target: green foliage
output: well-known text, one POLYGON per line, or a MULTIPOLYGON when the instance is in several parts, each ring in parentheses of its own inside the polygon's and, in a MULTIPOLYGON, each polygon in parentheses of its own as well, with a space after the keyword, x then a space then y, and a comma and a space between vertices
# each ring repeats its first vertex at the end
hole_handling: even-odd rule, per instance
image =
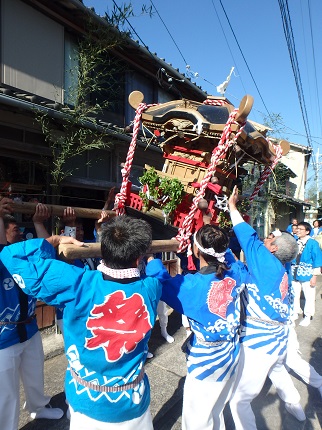
POLYGON ((139 194, 143 201, 144 206, 148 207, 149 203, 149 200, 152 199, 156 200, 157 198, 158 190, 157 192, 157 187, 159 184, 159 177, 153 166, 152 168, 145 170, 143 174, 139 179, 140 183, 143 185, 147 185, 149 190, 149 194, 148 196, 146 192, 141 191, 139 194))
MULTIPOLYGON (((306 199, 307 200, 315 206, 316 206, 317 200, 317 182, 310 182, 307 186, 305 191, 306 199)), ((322 206, 322 193, 320 189, 318 203, 317 207, 318 206, 320 209, 322 206)))
POLYGON ((131 2, 126 4, 121 4, 121 6, 117 6, 115 1, 112 9, 105 14, 105 18, 108 23, 113 26, 118 28, 118 29, 123 31, 129 36, 133 37, 133 27, 129 29, 127 25, 128 23, 128 18, 141 15, 148 15, 151 17, 153 14, 152 9, 152 5, 150 6, 142 5, 140 13, 135 13, 133 6, 131 2))
POLYGON ((290 178, 294 178, 296 175, 286 166, 281 162, 279 162, 276 166, 270 178, 272 178, 270 180, 271 184, 274 183, 276 191, 280 192, 284 194, 286 193, 286 183, 290 178))
POLYGON ((162 209, 166 215, 170 215, 171 213, 175 211, 178 205, 182 200, 183 196, 184 188, 183 184, 176 178, 169 178, 165 177, 160 179, 159 188, 159 193, 163 196, 167 196, 168 198, 165 204, 162 205, 162 209))
POLYGON ((65 115, 64 120, 59 122, 50 118, 48 114, 41 112, 36 112, 36 119, 39 124, 51 151, 52 158, 50 174, 53 185, 59 186, 62 180, 67 176, 71 175, 73 171, 66 171, 65 166, 66 162, 71 159, 93 149, 102 149, 108 146, 105 133, 100 131, 96 125, 98 115, 109 106, 110 100, 105 100, 102 96, 99 102, 99 95, 104 91, 109 91, 109 96, 113 99, 111 88, 115 85, 115 76, 117 69, 121 67, 115 60, 111 60, 109 51, 123 41, 122 36, 115 29, 98 27, 91 22, 88 25, 88 32, 79 42, 72 63, 76 65, 69 72, 72 84, 66 91, 68 95, 68 100, 61 109, 65 115))
POLYGON ((42 113, 36 114, 36 119, 39 123, 46 140, 49 144, 52 156, 50 172, 53 185, 59 186, 62 180, 66 177, 72 175, 73 171, 66 171, 65 166, 66 162, 70 159, 92 149, 100 149, 105 148, 107 144, 104 139, 104 135, 91 129, 77 125, 73 116, 68 118, 66 117, 60 131, 56 129, 48 116, 42 113))
POLYGON ((219 227, 220 227, 226 230, 232 228, 232 223, 228 214, 227 216, 226 213, 222 211, 220 211, 218 216, 217 219, 219 227))
POLYGON ((270 115, 266 116, 263 117, 263 124, 272 129, 272 131, 268 131, 267 134, 268 136, 272 134, 275 136, 280 136, 278 137, 283 138, 283 134, 285 134, 286 128, 282 117, 281 114, 271 113, 270 115))
POLYGON ((157 202, 165 214, 169 215, 174 212, 179 204, 182 200, 184 191, 184 186, 177 178, 159 177, 157 173, 153 167, 148 170, 145 170, 144 174, 139 178, 142 185, 147 185, 149 190, 148 194, 142 191, 139 194, 142 199, 145 206, 148 207, 150 200, 157 202))
POLYGON ((250 201, 246 198, 242 200, 239 200, 237 203, 237 207, 238 211, 242 213, 242 214, 246 214, 250 211, 251 205, 250 201))

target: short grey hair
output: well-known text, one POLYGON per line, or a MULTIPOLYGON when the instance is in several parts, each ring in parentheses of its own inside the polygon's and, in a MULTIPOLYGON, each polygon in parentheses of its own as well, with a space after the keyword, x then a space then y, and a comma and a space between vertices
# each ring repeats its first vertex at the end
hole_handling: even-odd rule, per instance
POLYGON ((282 232, 281 236, 276 237, 273 243, 278 247, 277 251, 273 253, 277 259, 278 258, 283 265, 288 262, 290 262, 295 259, 299 251, 298 245, 296 240, 291 234, 286 232, 282 232))

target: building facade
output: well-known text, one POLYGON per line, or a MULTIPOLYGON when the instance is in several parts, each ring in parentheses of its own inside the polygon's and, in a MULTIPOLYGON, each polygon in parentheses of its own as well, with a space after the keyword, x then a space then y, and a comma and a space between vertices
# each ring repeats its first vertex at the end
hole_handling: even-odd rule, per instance
MULTIPOLYGON (((122 36, 104 20, 87 8, 78 0, 61 0, 53 2, 49 0, 1 0, 1 35, 0 120, 0 192, 24 199, 35 198, 47 203, 101 208, 108 190, 121 184, 121 165, 125 160, 131 136, 130 124, 135 113, 126 99, 132 90, 141 90, 144 94, 146 103, 158 103, 183 97, 203 101, 207 94, 171 66, 129 38, 122 36), (65 106, 73 107, 73 91, 78 84, 77 71, 79 64, 78 48, 82 40, 93 36, 94 30, 103 36, 110 30, 118 41, 103 61, 105 67, 110 64, 109 79, 113 79, 114 84, 103 88, 102 94, 91 94, 86 103, 93 104, 103 102, 110 97, 113 101, 102 109, 91 121, 83 121, 81 125, 102 134, 106 142, 106 148, 87 151, 67 161, 65 170, 73 173, 64 178, 60 184, 59 196, 55 195, 51 183, 52 153, 36 115, 45 115, 50 121, 55 133, 60 134, 69 114, 65 106), (169 85, 166 76, 177 78, 176 85, 169 85)), ((161 150, 155 145, 148 146, 140 140, 135 156, 132 174, 133 183, 136 184, 145 164, 152 164, 162 168, 161 150)))
POLYGON ((272 231, 276 229, 285 230, 294 217, 299 221, 303 221, 305 217, 305 212, 310 206, 304 199, 305 188, 307 177, 308 166, 311 155, 311 150, 305 146, 294 143, 290 143, 290 152, 282 158, 269 179, 258 196, 255 200, 251 210, 251 218, 253 226, 261 237, 265 237, 272 231))
MULTIPOLYGON (((20 198, 24 201, 35 198, 45 203, 101 208, 108 190, 113 187, 119 188, 122 179, 121 172, 131 138, 131 124, 135 113, 128 102, 128 95, 135 89, 144 93, 146 103, 158 103, 185 98, 201 102, 208 96, 204 91, 176 69, 131 39, 120 34, 104 20, 77 0, 0 0, 1 13, 0 132, 0 189, 2 194, 20 198), (51 172, 53 164, 52 151, 36 115, 45 115, 50 121, 56 135, 60 136, 69 113, 66 107, 73 108, 74 99, 78 84, 77 71, 79 67, 79 48, 81 41, 91 37, 93 41, 103 40, 107 32, 119 41, 111 48, 103 63, 110 66, 109 78, 113 79, 113 84, 103 88, 103 94, 90 94, 87 104, 101 103, 104 107, 91 121, 83 121, 81 126, 102 134, 106 142, 106 148, 88 150, 67 161, 63 169, 72 173, 65 176, 57 188, 52 186, 51 172), (112 102, 104 106, 105 100, 112 102)), ((254 203, 250 220, 262 236, 276 227, 285 228, 292 217, 303 218, 304 187, 310 154, 306 147, 291 143, 291 152, 281 161, 289 170, 290 174, 284 185, 274 183, 274 175, 254 203)), ((148 139, 142 131, 133 163, 131 178, 134 190, 138 190, 139 185, 138 178, 142 173, 145 164, 152 165, 160 171, 163 165, 162 152, 157 145, 147 145, 148 139)), ((260 167, 256 166, 247 176, 247 181, 253 186, 260 167)), ((20 218, 24 226, 30 226, 30 219, 20 218)), ((89 224, 88 231, 93 228, 89 224)))

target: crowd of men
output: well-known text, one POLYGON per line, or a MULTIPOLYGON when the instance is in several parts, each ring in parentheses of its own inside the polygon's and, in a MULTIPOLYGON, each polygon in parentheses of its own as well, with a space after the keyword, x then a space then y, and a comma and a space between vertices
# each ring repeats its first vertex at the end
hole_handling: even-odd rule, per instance
MULTIPOLYGON (((83 236, 76 235, 76 224, 51 237, 42 224, 49 215, 44 205, 38 205, 33 219, 38 239, 23 241, 19 227, 12 216, 12 201, 6 197, 0 200, 1 287, 0 332, 0 374, 3 384, 3 394, 0 398, 0 413, 3 429, 17 430, 19 417, 19 379, 23 383, 27 408, 33 418, 61 419, 63 410, 49 406, 50 397, 44 395, 43 352, 35 315, 35 305, 37 297, 63 311, 63 329, 68 368, 66 372, 65 392, 69 406, 71 430, 94 429, 153 430, 150 408, 150 386, 143 367, 148 355, 148 343, 161 300, 188 318, 191 334, 186 344, 187 374, 184 389, 182 420, 183 430, 210 429, 224 429, 223 408, 229 402, 236 430, 257 429, 251 402, 260 392, 267 377, 271 379, 289 412, 302 422, 306 417, 300 403, 299 395, 285 367, 293 369, 307 383, 319 389, 322 396, 322 377, 299 355, 294 322, 302 314, 300 325, 307 327, 314 316, 316 276, 321 273, 322 252, 316 239, 322 231, 319 220, 312 225, 293 220, 286 233, 276 230, 262 242, 252 227, 244 221, 237 209, 238 191, 235 186, 229 199, 229 208, 234 233, 244 253, 247 265, 239 261, 229 249, 230 238, 222 228, 208 224, 200 228, 193 236, 194 257, 199 260, 199 271, 193 274, 170 276, 159 259, 147 254, 152 238, 151 228, 145 221, 123 216, 107 220, 102 216, 99 236, 103 260, 98 263, 85 261, 68 263, 57 260, 55 249, 61 242, 84 246, 83 236), (144 275, 139 271, 143 257, 147 262, 144 275), (299 306, 302 291, 305 299, 304 310, 299 306)), ((68 211, 65 221, 75 216, 68 211)))

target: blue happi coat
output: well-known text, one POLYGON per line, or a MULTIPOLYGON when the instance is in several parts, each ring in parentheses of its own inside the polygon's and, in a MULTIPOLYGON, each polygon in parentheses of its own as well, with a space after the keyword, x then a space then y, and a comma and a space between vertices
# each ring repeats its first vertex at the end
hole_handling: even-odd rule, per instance
POLYGON ((253 228, 244 221, 234 226, 234 230, 244 252, 249 272, 249 280, 246 288, 242 295, 242 302, 245 315, 242 320, 241 335, 241 340, 246 346, 254 349, 261 348, 264 353, 281 355, 285 352, 287 343, 289 313, 290 311, 288 277, 286 273, 285 268, 282 264, 264 245, 253 228))
MULTIPOLYGON (((146 358, 150 334, 155 321, 157 305, 161 294, 161 285, 157 279, 147 278, 143 279, 137 278, 124 283, 104 279, 101 272, 78 268, 55 259, 55 249, 45 240, 35 239, 5 247, 0 256, 18 285, 27 293, 51 305, 64 307, 64 332, 65 350, 69 365, 83 380, 103 386, 116 386, 131 383, 139 375, 146 358)), ((77 383, 67 368, 65 386, 67 400, 74 410, 99 421, 116 423, 137 418, 147 410, 150 402, 150 390, 147 376, 133 389, 117 392, 98 392, 77 383)))
MULTIPOLYGON (((21 297, 21 293, 17 285, 6 267, 7 259, 2 257, 0 260, 0 322, 2 323, 0 326, 0 349, 4 349, 21 342, 28 340, 38 331, 38 327, 36 321, 33 317, 35 313, 37 299, 30 296, 21 297), (26 309, 25 316, 21 318, 22 315, 21 304, 24 300, 26 309), (16 324, 20 319, 28 320, 28 324, 16 324)), ((0 245, 0 251, 4 246, 0 245)))
POLYGON ((193 335, 187 350, 187 369, 190 374, 197 379, 202 380, 209 377, 219 381, 227 380, 234 374, 238 362, 239 352, 239 342, 237 334, 240 322, 240 294, 244 287, 248 274, 242 263, 236 263, 229 252, 226 257, 231 263, 231 269, 226 272, 223 279, 218 279, 215 274, 215 269, 210 266, 204 267, 197 274, 178 275, 171 277, 162 264, 161 260, 154 260, 148 263, 146 270, 146 275, 157 277, 161 282, 163 287, 161 299, 174 309, 188 317, 193 335))

